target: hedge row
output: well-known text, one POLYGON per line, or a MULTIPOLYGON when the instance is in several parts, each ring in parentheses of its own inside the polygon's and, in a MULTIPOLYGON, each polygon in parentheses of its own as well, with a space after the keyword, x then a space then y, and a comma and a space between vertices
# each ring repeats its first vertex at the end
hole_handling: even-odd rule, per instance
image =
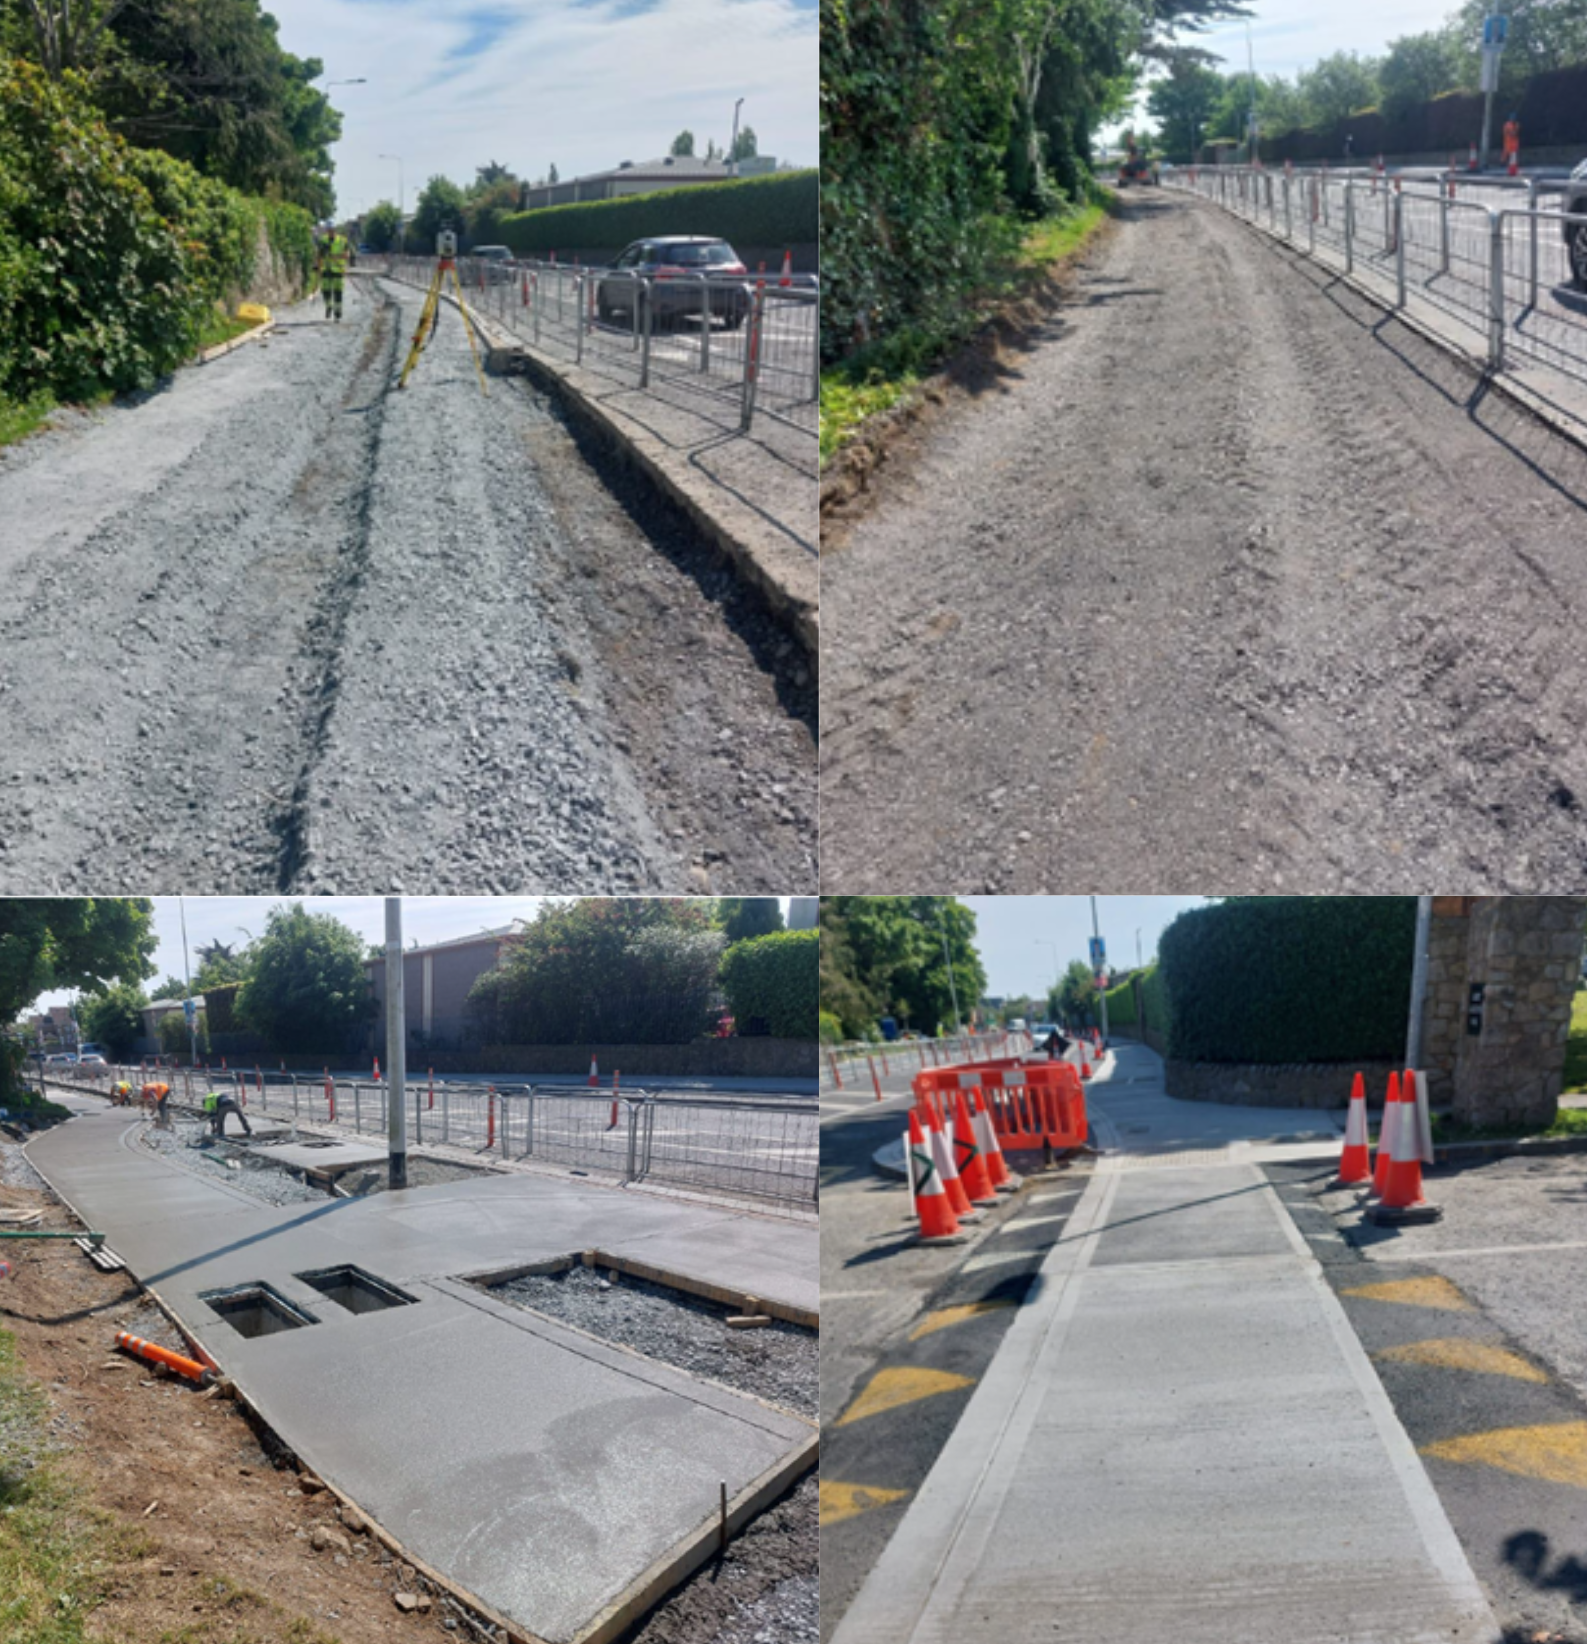
POLYGON ((817 170, 808 169, 714 184, 677 188, 615 200, 578 203, 505 216, 501 220, 501 239, 516 253, 527 256, 577 249, 619 249, 645 236, 686 234, 720 237, 738 246, 786 246, 815 243, 819 237, 819 194, 817 170))
POLYGON ((810 1039, 816 1031, 819 1006, 819 933, 815 930, 777 932, 732 945, 722 960, 720 977, 739 1035, 810 1039))
MULTIPOLYGON (((1417 104, 1393 118, 1376 109, 1365 110, 1322 128, 1296 130, 1265 139, 1261 156, 1269 163, 1342 158, 1348 135, 1352 154, 1358 164, 1378 154, 1454 154, 1464 166, 1469 144, 1480 135, 1484 99, 1480 93, 1450 92, 1417 104)), ((1526 148, 1587 145, 1587 67, 1585 63, 1532 76, 1515 99, 1497 111, 1496 128, 1513 108, 1521 124, 1524 157, 1526 148)))
POLYGON ((149 385, 191 356, 204 321, 215 305, 247 290, 262 232, 277 257, 306 276, 312 255, 312 224, 300 208, 250 199, 162 152, 131 148, 109 132, 76 75, 53 83, 31 62, 0 58, 0 396, 23 401, 44 390, 60 399, 82 399, 149 385))
POLYGON ((1159 968, 1170 1008, 1169 1053, 1178 1060, 1268 1063, 1355 1061, 1392 1058, 1403 1050, 1408 1008, 1416 905, 1413 897, 1235 898, 1182 913, 1161 937, 1159 968))

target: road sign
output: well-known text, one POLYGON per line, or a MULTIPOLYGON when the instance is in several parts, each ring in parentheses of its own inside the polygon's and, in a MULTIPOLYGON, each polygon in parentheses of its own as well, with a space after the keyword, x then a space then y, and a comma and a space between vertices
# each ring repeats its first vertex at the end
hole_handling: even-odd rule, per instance
POLYGON ((196 1000, 189 998, 183 1001, 184 1015, 190 1025, 195 1021, 198 1007, 196 1000))
POLYGON ((1089 941, 1091 967, 1096 973, 1104 970, 1106 963, 1105 941, 1099 936, 1093 936, 1089 941))
POLYGON ((1508 24, 1509 19, 1501 13, 1485 16, 1483 30, 1483 46, 1485 51, 1491 49, 1496 51, 1502 48, 1506 41, 1508 24))
POLYGON ((1479 90, 1485 93, 1496 93, 1499 87, 1500 47, 1484 47, 1481 63, 1479 90))

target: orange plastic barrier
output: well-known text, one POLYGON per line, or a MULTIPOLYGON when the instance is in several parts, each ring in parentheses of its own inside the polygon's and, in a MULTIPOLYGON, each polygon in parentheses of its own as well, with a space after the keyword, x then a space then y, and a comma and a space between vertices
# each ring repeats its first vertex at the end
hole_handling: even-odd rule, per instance
POLYGON ((149 1361, 161 1363, 187 1378, 199 1382, 206 1381, 211 1373, 205 1365, 125 1332, 118 1332, 116 1339, 116 1344, 124 1350, 149 1361))
POLYGON ((1048 1146, 1063 1151, 1085 1146, 1088 1129, 1084 1094, 1076 1067, 1066 1062, 1024 1063, 1015 1057, 924 1071, 912 1081, 917 1101, 939 1115, 951 1112, 957 1091, 979 1089, 999 1147, 1005 1150, 1033 1149, 1048 1146))

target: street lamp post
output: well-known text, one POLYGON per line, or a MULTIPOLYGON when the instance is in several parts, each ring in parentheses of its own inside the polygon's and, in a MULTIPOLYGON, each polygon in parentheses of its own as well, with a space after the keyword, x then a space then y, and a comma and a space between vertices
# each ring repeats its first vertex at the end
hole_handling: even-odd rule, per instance
POLYGON ((397 249, 399 254, 405 251, 405 199, 403 157, 395 154, 382 153, 377 156, 385 160, 394 160, 399 166, 399 208, 398 241, 397 249))
MULTIPOLYGON (((1100 1014, 1100 1025, 1104 1043, 1108 1040, 1108 1016, 1105 990, 1100 984, 1097 988, 1100 1014)), ((1098 920, 1097 898, 1094 894, 1090 899, 1093 922, 1093 934, 1100 942, 1100 932, 1098 920)))
POLYGON ((741 97, 735 102, 732 129, 732 135, 728 155, 728 167, 730 176, 737 177, 737 164, 736 149, 739 126, 739 112, 745 99, 741 97))
POLYGON ((386 946, 386 1046, 388 1077, 388 1184, 392 1191, 407 1187, 405 1104, 405 963, 402 946, 401 897, 387 897, 385 902, 386 946))

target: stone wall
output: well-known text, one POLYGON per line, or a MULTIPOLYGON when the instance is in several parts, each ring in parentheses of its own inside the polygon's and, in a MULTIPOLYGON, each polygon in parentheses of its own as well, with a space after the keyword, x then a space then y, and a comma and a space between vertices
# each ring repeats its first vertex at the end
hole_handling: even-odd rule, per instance
POLYGON ((1288 1107, 1343 1110, 1347 1106, 1355 1073, 1363 1073, 1369 1108, 1380 1108, 1393 1067, 1390 1063, 1340 1064, 1291 1064, 1277 1065, 1198 1063, 1170 1060, 1164 1065, 1167 1094, 1179 1099, 1265 1107, 1288 1107))

